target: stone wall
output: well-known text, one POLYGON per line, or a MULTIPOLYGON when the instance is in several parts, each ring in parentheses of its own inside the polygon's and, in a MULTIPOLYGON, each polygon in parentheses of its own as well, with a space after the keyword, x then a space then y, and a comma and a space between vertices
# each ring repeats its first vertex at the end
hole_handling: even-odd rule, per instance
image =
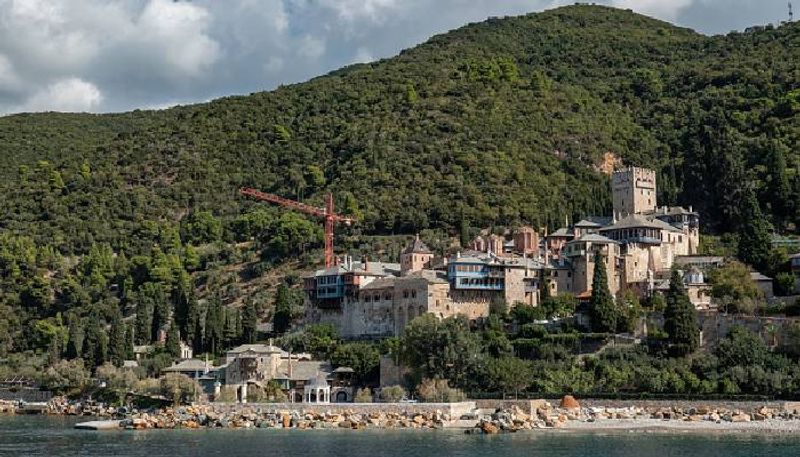
POLYGON ((266 403, 262 404, 254 403, 243 404, 211 403, 215 411, 221 414, 228 412, 251 411, 259 408, 278 411, 301 411, 305 413, 313 413, 322 414, 326 413, 337 414, 371 414, 375 413, 412 415, 417 414, 429 415, 438 412, 455 418, 472 413, 476 406, 476 401, 466 401, 455 403, 339 403, 323 404, 301 403, 266 403))

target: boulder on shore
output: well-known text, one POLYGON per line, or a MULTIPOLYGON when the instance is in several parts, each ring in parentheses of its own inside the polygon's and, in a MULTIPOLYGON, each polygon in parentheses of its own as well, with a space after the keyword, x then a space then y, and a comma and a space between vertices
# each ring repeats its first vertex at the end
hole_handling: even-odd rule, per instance
POLYGON ((565 395, 561 400, 560 404, 560 408, 565 409, 580 409, 580 405, 578 401, 571 395, 565 395))

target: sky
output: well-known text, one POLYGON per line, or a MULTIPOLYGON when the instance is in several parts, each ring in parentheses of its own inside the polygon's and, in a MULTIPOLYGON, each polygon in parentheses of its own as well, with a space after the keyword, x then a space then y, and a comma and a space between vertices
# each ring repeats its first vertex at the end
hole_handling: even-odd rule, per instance
MULTIPOLYGON (((491 16, 520 15, 575 2, 565 0, 0 0, 0 115, 22 112, 55 111, 80 112, 108 112, 158 108, 205 101, 223 96, 275 89, 278 85, 299 82, 349 64, 390 57, 435 35, 491 16)), ((788 18, 788 0, 598 0, 594 3, 623 7, 708 34, 726 33, 753 25, 779 22, 788 18)))

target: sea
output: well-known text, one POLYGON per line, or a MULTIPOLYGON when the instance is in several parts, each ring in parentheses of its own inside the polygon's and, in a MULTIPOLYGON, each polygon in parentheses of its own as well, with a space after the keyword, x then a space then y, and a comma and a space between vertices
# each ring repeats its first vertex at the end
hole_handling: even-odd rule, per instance
POLYGON ((800 456, 800 435, 790 435, 733 433, 729 434, 711 433, 704 435, 696 433, 630 432, 543 431, 498 435, 466 435, 456 430, 393 430, 387 431, 239 429, 118 431, 101 432, 76 430, 72 427, 80 418, 44 416, 0 416, 0 456, 74 456, 143 457, 169 456, 176 457, 203 457, 207 456, 344 457, 519 457, 725 457, 800 456))

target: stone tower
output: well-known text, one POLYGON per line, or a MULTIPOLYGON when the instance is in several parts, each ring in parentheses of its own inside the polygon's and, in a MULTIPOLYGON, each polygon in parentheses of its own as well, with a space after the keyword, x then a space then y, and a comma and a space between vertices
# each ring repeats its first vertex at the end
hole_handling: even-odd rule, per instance
POLYGON ((400 255, 401 275, 404 276, 411 272, 422 270, 429 265, 434 256, 433 252, 420 240, 419 235, 417 235, 414 241, 403 250, 400 255))
POLYGON ((630 167, 622 170, 615 171, 612 176, 612 192, 613 214, 616 219, 620 219, 632 214, 640 214, 652 212, 657 207, 656 194, 656 175, 654 170, 634 167, 630 167))

